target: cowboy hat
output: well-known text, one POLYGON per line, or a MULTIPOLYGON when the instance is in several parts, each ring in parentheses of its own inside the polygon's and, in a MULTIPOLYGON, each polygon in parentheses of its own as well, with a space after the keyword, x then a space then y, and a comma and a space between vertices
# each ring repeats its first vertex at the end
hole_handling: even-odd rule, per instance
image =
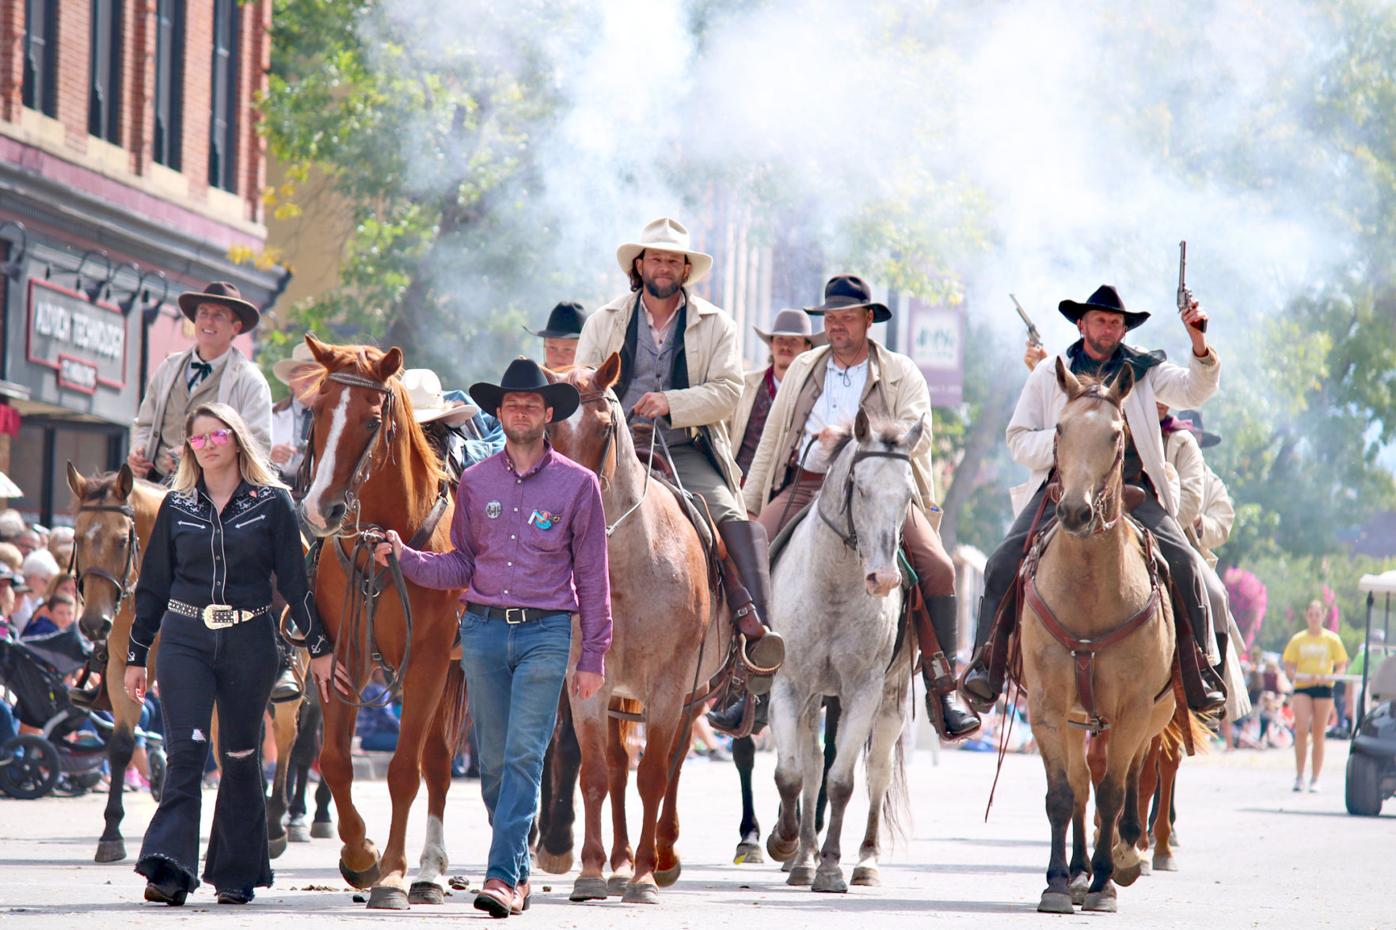
POLYGON ((525 331, 539 338, 568 339, 578 339, 588 315, 579 302, 559 302, 551 311, 544 329, 537 331, 529 330, 524 326, 525 331))
POLYGON ((713 259, 711 255, 690 249, 690 233, 679 221, 662 216, 645 226, 638 242, 624 243, 617 248, 617 256, 620 267, 628 276, 634 271, 634 260, 647 249, 680 253, 687 257, 691 267, 690 274, 684 284, 689 287, 702 279, 711 270, 713 259))
POLYGON ((809 314, 800 309, 783 309, 776 314, 769 331, 763 330, 758 326, 753 326, 754 331, 769 346, 775 336, 792 336, 802 338, 810 342, 812 346, 821 346, 828 340, 823 332, 814 332, 809 314))
POLYGON ((260 312, 256 306, 243 298, 235 285, 227 282, 212 282, 202 291, 191 291, 180 294, 177 299, 181 311, 191 322, 195 322, 198 306, 204 303, 216 303, 227 307, 233 311, 242 323, 242 332, 246 333, 254 328, 259 322, 260 312))
POLYGON ((497 416, 498 407, 505 395, 512 393, 535 393, 541 395, 546 406, 553 408, 552 422, 568 419, 580 404, 580 396, 576 387, 566 383, 550 383, 539 365, 530 359, 519 357, 510 363, 498 385, 486 382, 474 383, 469 390, 470 396, 476 400, 483 411, 493 416, 497 416))
POLYGON ((305 343, 301 342, 295 345, 290 356, 279 360, 273 363, 272 368, 273 376, 282 383, 289 386, 292 380, 304 369, 320 366, 305 343))
POLYGON ((871 288, 863 279, 852 275, 839 275, 829 279, 824 290, 824 303, 814 307, 808 307, 804 310, 811 315, 822 315, 827 312, 855 308, 870 308, 874 311, 873 322, 883 322, 891 319, 892 314, 886 305, 872 300, 871 288))
POLYGON ((1084 302, 1064 300, 1059 303, 1059 312, 1074 324, 1079 322, 1087 311, 1096 310, 1118 313, 1124 315, 1126 330, 1131 330, 1143 324, 1151 315, 1146 311, 1131 311, 1126 308, 1115 287, 1108 285, 1102 285, 1084 302))
POLYGON ((453 425, 474 417, 480 411, 477 406, 458 401, 447 401, 438 375, 429 368, 405 369, 399 377, 411 403, 414 419, 420 426, 449 416, 453 425))
POLYGON ((1175 419, 1183 422, 1196 436, 1200 447, 1207 448, 1220 444, 1222 440, 1218 434, 1205 431, 1203 427, 1202 414, 1196 410, 1183 410, 1174 414, 1175 419))

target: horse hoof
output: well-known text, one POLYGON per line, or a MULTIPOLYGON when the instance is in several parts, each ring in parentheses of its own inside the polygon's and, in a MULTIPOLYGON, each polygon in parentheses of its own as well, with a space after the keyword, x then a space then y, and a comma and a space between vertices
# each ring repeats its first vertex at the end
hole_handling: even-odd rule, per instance
POLYGON ((423 881, 412 882, 408 895, 408 902, 412 904, 433 905, 443 905, 445 896, 442 887, 433 882, 423 881))
POLYGON ((1133 884, 1140 877, 1142 870, 1142 861, 1137 861, 1128 865, 1117 866, 1111 877, 1116 884, 1123 887, 1127 887, 1133 884))
POLYGON ((1153 858, 1152 866, 1155 870, 1171 872, 1178 871, 1178 866, 1175 858, 1170 854, 1158 854, 1157 852, 1153 858))
POLYGON ((786 884, 793 886, 805 886, 812 885, 815 877, 815 869, 811 866, 793 866, 789 869, 789 873, 786 884))
POLYGON ((598 876, 579 876, 569 897, 569 901, 580 902, 595 900, 605 900, 608 896, 608 884, 605 879, 598 876))
POLYGON ((859 866, 854 869, 851 880, 851 885, 874 887, 880 885, 880 876, 879 871, 876 867, 868 866, 859 866))
POLYGON ((790 859, 797 849, 798 843, 798 838, 794 837, 787 839, 781 838, 775 831, 767 836, 766 851, 770 856, 772 860, 784 862, 790 859))
POLYGON ((1140 864, 1140 876, 1149 876, 1152 872, 1152 866, 1150 861, 1141 859, 1140 864))
POLYGON ((377 858, 368 870, 358 871, 350 868, 341 860, 339 864, 339 870, 342 877, 350 886, 361 890, 373 886, 378 880, 380 876, 380 867, 377 858))
POLYGON ((607 892, 609 896, 623 896, 630 886, 633 875, 628 873, 613 873, 607 880, 606 884, 607 888, 607 892))
POLYGON ((380 909, 405 910, 409 909, 409 897, 400 887, 386 886, 375 886, 371 889, 367 905, 368 909, 380 909))
POLYGON ((763 864, 766 860, 760 844, 756 842, 743 842, 738 845, 734 856, 733 863, 738 865, 745 864, 763 864))
POLYGON ((1041 913, 1074 914, 1073 903, 1073 895, 1069 893, 1043 891, 1037 909, 1041 913))
POLYGON ((311 824, 310 831, 310 837, 318 839, 329 839, 335 837, 335 831, 333 823, 329 821, 316 821, 311 824))
POLYGON ((93 861, 100 862, 114 862, 124 860, 127 854, 123 839, 118 839, 113 840, 100 840, 93 861))
POLYGON ((822 893, 847 893, 848 885, 842 876, 841 869, 835 868, 830 870, 819 869, 815 875, 811 887, 812 891, 822 893))
POLYGON ((1103 891, 1088 893, 1083 904, 1083 910, 1087 911, 1113 913, 1117 911, 1116 893, 1112 887, 1107 886, 1103 891))
POLYGON ((289 841, 295 843, 305 843, 310 841, 312 835, 310 830, 305 823, 303 821, 289 823, 286 828, 286 833, 289 841))
POLYGON ((537 852, 538 867, 541 871, 551 874, 565 874, 571 870, 574 860, 574 854, 571 848, 561 853, 553 853, 541 848, 537 852))
POLYGON ((1072 878, 1068 889, 1072 904, 1079 906, 1083 904, 1089 891, 1089 876, 1085 873, 1081 873, 1072 878))
POLYGON ((622 897, 622 902, 629 904, 645 904, 656 905, 660 903, 658 887, 655 883, 645 882, 643 883, 630 883, 626 888, 622 897))
POLYGON ((681 861, 676 857, 674 864, 671 868, 666 869, 656 870, 654 874, 656 883, 658 887, 665 888, 670 887, 675 884, 680 876, 682 869, 681 861))
POLYGON ((288 836, 284 831, 280 837, 268 837, 268 852, 269 858, 274 859, 280 857, 286 850, 288 843, 288 836))

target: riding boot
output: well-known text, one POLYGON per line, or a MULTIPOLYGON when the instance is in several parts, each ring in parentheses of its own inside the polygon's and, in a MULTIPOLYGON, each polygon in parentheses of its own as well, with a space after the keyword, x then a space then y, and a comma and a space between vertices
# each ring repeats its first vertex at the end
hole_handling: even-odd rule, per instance
POLYGON ((279 672, 271 693, 271 703, 280 703, 298 700, 302 695, 302 684, 295 671, 295 650, 286 642, 278 631, 276 636, 279 664, 279 672))
POLYGON ((947 653, 944 643, 956 643, 957 599, 954 595, 940 595, 926 598, 924 609, 912 609, 912 616, 921 653, 921 672, 926 688, 927 711, 935 728, 943 739, 954 741, 967 737, 980 728, 981 720, 960 698, 957 689, 955 671, 955 653, 953 647, 947 653))
POLYGON ((749 521, 729 521, 718 526, 729 555, 723 566, 725 588, 730 609, 739 632, 746 638, 745 657, 748 668, 752 673, 748 680, 745 694, 724 709, 710 711, 706 718, 715 729, 735 735, 743 728, 750 694, 756 699, 751 730, 758 731, 768 723, 768 702, 765 697, 771 686, 772 674, 756 674, 757 669, 778 669, 784 658, 784 644, 780 634, 770 629, 768 608, 770 591, 768 540, 762 524, 749 521))
POLYGON ((721 709, 715 709, 707 713, 707 720, 714 729, 739 737, 758 732, 768 725, 769 701, 767 694, 751 695, 744 692, 739 698, 721 709), (750 729, 743 732, 748 703, 752 700, 756 701, 750 729))
POLYGON ((959 685, 969 706, 980 714, 993 710, 1003 687, 1002 675, 1016 612, 1009 610, 1004 630, 995 631, 997 605, 989 604, 989 597, 981 597, 976 630, 976 638, 972 657, 959 685))
POLYGON ((1206 715, 1216 715, 1224 710, 1226 702, 1226 686, 1214 670, 1205 661, 1196 640, 1191 618, 1175 596, 1175 634, 1182 684, 1189 707, 1192 711, 1206 715))

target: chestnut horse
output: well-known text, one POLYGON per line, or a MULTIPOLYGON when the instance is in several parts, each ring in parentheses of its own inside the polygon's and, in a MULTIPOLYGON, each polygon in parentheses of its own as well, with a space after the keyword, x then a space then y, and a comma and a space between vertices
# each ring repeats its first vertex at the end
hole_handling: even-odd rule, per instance
POLYGON ((1071 913, 1074 891, 1088 910, 1115 911, 1115 882, 1128 886, 1142 869, 1135 847, 1142 831, 1138 805, 1140 772, 1152 738, 1163 730, 1176 710, 1171 682, 1174 657, 1174 621, 1169 597, 1163 595, 1148 540, 1124 514, 1123 454, 1130 440, 1121 405, 1134 383, 1128 366, 1109 386, 1076 379, 1058 360, 1056 377, 1068 400, 1057 425, 1055 469, 1060 481, 1056 527, 1043 536, 1025 564, 1021 633, 1022 679, 1048 783, 1046 810, 1051 826, 1051 853, 1039 911, 1071 913), (1087 728, 1110 728, 1105 765, 1096 789, 1096 809, 1102 826, 1090 867, 1090 885, 1084 888, 1087 873, 1084 801, 1090 790, 1084 731, 1078 722, 1084 711, 1087 728), (1064 852, 1067 822, 1074 826, 1073 853, 1069 866, 1064 852))
POLYGON ((324 706, 324 742, 319 763, 339 813, 340 873, 355 888, 371 888, 368 907, 404 909, 411 903, 443 903, 446 865, 443 823, 451 760, 459 740, 465 709, 464 677, 455 655, 458 591, 434 590, 394 580, 391 572, 374 567, 371 546, 390 528, 421 550, 448 552, 453 502, 448 494, 441 503, 444 475, 437 456, 413 416, 409 398, 396 376, 404 364, 401 349, 328 345, 307 334, 306 342, 325 373, 304 399, 314 415, 309 457, 310 483, 299 509, 305 526, 324 541, 314 581, 315 604, 335 649, 337 663, 353 682, 353 696, 336 693, 324 706), (398 743, 386 774, 392 806, 388 843, 380 857, 353 802, 351 748, 359 698, 375 665, 401 690, 403 709, 398 743), (405 835, 410 808, 424 779, 428 790, 428 830, 418 879, 406 890, 405 835))
MULTIPOLYGON (((705 547, 673 494, 656 480, 648 480, 613 388, 620 374, 620 357, 613 353, 597 370, 576 368, 548 377, 576 385, 583 401, 571 418, 548 426, 553 448, 599 474, 608 525, 613 634, 603 687, 589 700, 570 699, 580 750, 585 826, 581 873, 570 896, 572 901, 599 900, 619 893, 627 903, 658 903, 658 887, 675 883, 682 868, 675 847, 679 829, 676 801, 681 766, 695 718, 703 709, 701 695, 729 656, 733 643, 732 626, 710 582, 705 547), (638 845, 631 853, 624 803, 629 768, 622 726, 607 717, 614 697, 628 708, 642 705, 647 747, 636 775, 644 813, 638 845), (603 875, 606 859, 602 838, 602 805, 609 790, 612 808, 613 839, 610 882, 603 875)), ((580 649, 580 637, 573 635, 573 666, 580 649)))

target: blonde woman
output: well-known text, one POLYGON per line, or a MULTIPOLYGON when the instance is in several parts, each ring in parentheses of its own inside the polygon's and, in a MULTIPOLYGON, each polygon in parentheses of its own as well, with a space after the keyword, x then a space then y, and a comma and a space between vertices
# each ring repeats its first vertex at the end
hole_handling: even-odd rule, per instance
POLYGON ((1350 658, 1338 635, 1322 626, 1324 607, 1318 600, 1310 601, 1305 613, 1306 629, 1294 635, 1281 655, 1287 672, 1294 685, 1292 704, 1294 715, 1294 744, 1296 763, 1296 777, 1293 788, 1296 793, 1303 789, 1307 745, 1312 741, 1312 765, 1308 791, 1318 793, 1324 757, 1325 733, 1333 706, 1333 676, 1342 674, 1350 658))
POLYGON ((157 632, 161 637, 157 673, 169 756, 167 773, 159 808, 147 829, 136 871, 147 878, 145 900, 180 906, 197 885, 202 775, 209 748, 209 724, 215 705, 218 711, 221 776, 202 878, 215 887, 219 904, 250 903, 256 887, 271 886, 258 732, 278 668, 275 622, 271 612, 272 576, 312 654, 311 671, 326 701, 334 661, 308 589, 296 516, 289 493, 260 455, 241 416, 228 405, 208 402, 190 413, 171 491, 162 502, 143 561, 135 596, 136 608, 124 684, 134 701, 144 701, 147 653, 157 632))

